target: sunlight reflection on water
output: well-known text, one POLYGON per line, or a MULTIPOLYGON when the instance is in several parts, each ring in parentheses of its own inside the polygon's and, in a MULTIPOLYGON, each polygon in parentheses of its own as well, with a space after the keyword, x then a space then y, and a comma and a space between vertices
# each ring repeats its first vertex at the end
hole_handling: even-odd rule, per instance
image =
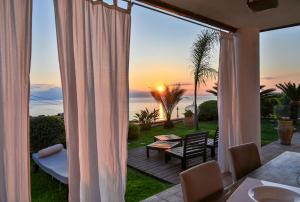
POLYGON ((159 103, 159 120, 164 120, 166 118, 163 111, 163 107, 162 104, 159 103))

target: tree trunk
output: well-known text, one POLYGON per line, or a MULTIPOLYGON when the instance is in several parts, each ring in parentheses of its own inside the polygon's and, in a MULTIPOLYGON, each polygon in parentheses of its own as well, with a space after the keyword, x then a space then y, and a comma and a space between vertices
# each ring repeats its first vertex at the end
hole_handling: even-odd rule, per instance
POLYGON ((173 128, 174 126, 173 122, 171 120, 171 114, 167 114, 166 117, 166 121, 164 125, 165 126, 163 127, 168 129, 169 128, 173 128))
POLYGON ((198 120, 198 115, 197 110, 198 112, 197 105, 197 83, 195 80, 194 89, 194 124, 195 130, 198 130, 199 129, 198 120))

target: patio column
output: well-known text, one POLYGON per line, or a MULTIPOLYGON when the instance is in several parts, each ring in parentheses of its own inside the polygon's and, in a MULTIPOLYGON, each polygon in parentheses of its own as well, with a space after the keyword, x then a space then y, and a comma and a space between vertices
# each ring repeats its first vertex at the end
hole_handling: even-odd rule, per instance
POLYGON ((237 69, 237 82, 238 90, 237 94, 238 104, 237 108, 238 112, 238 117, 240 122, 239 126, 240 139, 241 137, 240 143, 244 143, 253 142, 257 144, 258 148, 260 148, 261 142, 260 111, 260 79, 259 56, 259 30, 256 28, 242 28, 237 31, 235 39, 236 48, 235 49, 237 69))

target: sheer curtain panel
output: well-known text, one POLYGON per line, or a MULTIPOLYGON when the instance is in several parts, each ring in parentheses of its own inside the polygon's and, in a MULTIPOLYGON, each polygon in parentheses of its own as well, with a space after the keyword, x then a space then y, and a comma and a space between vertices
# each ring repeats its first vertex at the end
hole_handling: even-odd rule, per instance
POLYGON ((0 202, 26 202, 30 201, 30 182, 29 143, 29 121, 29 109, 28 105, 29 101, 29 77, 30 67, 31 45, 31 32, 32 0, 1 0, 0 3, 0 202))
POLYGON ((220 48, 219 65, 218 88, 218 96, 219 130, 218 160, 219 165, 222 172, 226 172, 230 170, 229 157, 228 147, 238 145, 241 139, 239 130, 238 107, 237 99, 238 85, 236 76, 237 74, 237 69, 235 51, 234 35, 231 33, 227 33, 221 32, 220 37, 220 48))
POLYGON ((218 99, 219 121, 219 127, 220 133, 218 153, 218 161, 223 172, 231 170, 229 162, 230 162, 228 151, 229 147, 251 142, 254 142, 260 149, 261 145, 260 138, 261 138, 260 123, 260 86, 259 59, 259 30, 256 28, 240 28, 235 34, 222 32, 220 36, 220 51, 219 68, 218 99))
POLYGON ((58 42, 59 56, 62 80, 64 100, 65 122, 66 127, 69 170, 69 201, 82 201, 86 202, 93 201, 115 202, 124 201, 126 178, 127 148, 128 114, 128 78, 130 31, 130 8, 122 9, 115 5, 107 5, 101 1, 95 2, 84 0, 54 0, 58 42))

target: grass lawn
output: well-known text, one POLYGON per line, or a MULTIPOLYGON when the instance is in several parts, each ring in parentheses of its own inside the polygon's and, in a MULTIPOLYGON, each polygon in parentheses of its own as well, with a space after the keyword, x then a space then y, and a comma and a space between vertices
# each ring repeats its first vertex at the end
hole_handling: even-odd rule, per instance
MULTIPOLYGON (((31 175, 32 202, 67 202, 67 189, 66 185, 62 184, 55 180, 45 173, 40 169, 35 173, 32 172, 31 175)), ((139 201, 162 191, 172 186, 167 183, 162 182, 154 178, 148 176, 130 168, 128 168, 127 175, 127 182, 126 201, 130 202, 134 202, 139 201)))
MULTIPOLYGON (((152 142, 153 142, 154 136, 162 134, 175 134, 179 136, 184 136, 187 134, 195 132, 196 131, 192 128, 186 128, 182 122, 179 123, 175 124, 175 127, 171 129, 164 129, 162 126, 154 127, 150 130, 146 131, 141 131, 141 138, 140 136, 137 140, 131 141, 130 140, 128 147, 131 148, 139 147, 144 146, 152 142)), ((207 122, 200 122, 199 127, 200 125, 200 131, 209 131, 209 137, 213 137, 214 134, 217 127, 217 123, 218 122, 214 121, 207 122)))
MULTIPOLYGON (((162 191, 166 189, 172 185, 162 182, 158 180, 141 173, 133 169, 128 168, 127 177, 127 182, 126 201, 131 202, 139 201, 162 191)), ((33 202, 54 202, 58 201, 62 202, 66 201, 67 190, 65 185, 61 184, 54 180, 49 176, 39 169, 38 173, 31 173, 32 199, 33 202)), ((153 142, 153 136, 160 134, 171 134, 171 133, 182 136, 195 131, 193 129, 189 129, 185 127, 182 123, 178 123, 175 128, 171 129, 165 129, 161 126, 155 127, 148 131, 143 131, 141 136, 139 139, 132 141, 128 144, 129 149, 137 147, 144 146, 149 143, 153 142)), ((277 132, 269 121, 264 120, 262 123, 262 135, 261 140, 263 145, 267 144, 277 139, 277 132)), ((200 131, 209 131, 209 135, 212 137, 214 133, 217 126, 217 122, 200 122, 200 131)))
POLYGON ((168 188, 172 186, 171 184, 165 183, 158 180, 152 177, 150 177, 135 170, 130 168, 128 168, 127 175, 127 188, 125 198, 126 201, 131 202, 135 202, 147 198, 168 188))
POLYGON ((278 139, 278 137, 277 130, 276 130, 271 122, 267 120, 263 120, 261 123, 261 145, 265 145, 270 143, 278 139))
MULTIPOLYGON (((142 131, 141 137, 136 140, 129 142, 128 148, 133 148, 147 145, 153 141, 154 136, 161 134, 175 134, 179 136, 184 136, 187 134, 195 132, 195 130, 194 129, 185 127, 183 123, 177 123, 174 128, 170 129, 165 129, 161 126, 155 127, 148 131, 142 131)), ((261 129, 262 127, 261 141, 262 145, 264 145, 276 140, 277 138, 277 131, 275 130, 273 125, 267 120, 262 120, 261 129)), ((199 127, 200 125, 200 131, 208 131, 211 138, 214 136, 215 131, 217 127, 217 122, 215 121, 208 121, 204 122, 200 122, 199 127)))

